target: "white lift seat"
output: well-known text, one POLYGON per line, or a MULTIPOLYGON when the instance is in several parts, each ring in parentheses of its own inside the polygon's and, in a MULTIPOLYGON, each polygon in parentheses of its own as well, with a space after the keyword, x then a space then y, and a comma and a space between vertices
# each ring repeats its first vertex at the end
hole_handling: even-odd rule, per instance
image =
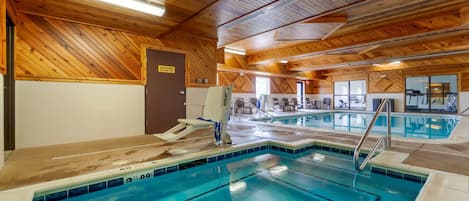
MULTIPOLYGON (((178 124, 172 128, 165 132, 160 134, 154 134, 161 139, 169 142, 173 142, 197 130, 204 129, 213 128, 216 122, 220 122, 226 126, 227 120, 227 116, 229 111, 231 95, 231 87, 209 87, 208 90, 201 119, 178 119, 178 124)), ((225 129, 222 129, 222 132, 225 132, 225 129)))

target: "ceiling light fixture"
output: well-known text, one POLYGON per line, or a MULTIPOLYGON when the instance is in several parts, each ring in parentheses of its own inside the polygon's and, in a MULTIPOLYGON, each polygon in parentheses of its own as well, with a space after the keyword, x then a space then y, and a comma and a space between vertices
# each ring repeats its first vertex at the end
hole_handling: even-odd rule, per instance
POLYGON ((391 64, 389 65, 397 65, 401 64, 401 61, 393 61, 389 63, 391 64))
POLYGON ((137 11, 157 16, 161 16, 165 13, 165 9, 164 7, 153 4, 138 0, 98 0, 100 1, 119 6, 123 7, 137 11))
POLYGON ((278 62, 285 64, 289 63, 288 62, 287 60, 281 60, 278 62))
POLYGON ((228 48, 224 48, 224 51, 230 53, 241 55, 246 55, 246 52, 243 50, 232 49, 228 48))

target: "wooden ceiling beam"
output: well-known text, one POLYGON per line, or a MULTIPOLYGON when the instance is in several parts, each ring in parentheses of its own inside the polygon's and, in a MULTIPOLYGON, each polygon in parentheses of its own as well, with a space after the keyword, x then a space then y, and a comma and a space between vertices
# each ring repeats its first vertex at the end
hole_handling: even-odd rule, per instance
POLYGON ((319 18, 308 20, 307 20, 301 23, 346 23, 348 19, 347 15, 345 14, 339 14, 337 15, 332 15, 324 16, 319 18))
POLYGON ((388 62, 395 61, 407 61, 418 60, 448 56, 457 55, 469 54, 469 49, 461 49, 463 50, 441 51, 442 52, 426 53, 416 54, 408 56, 395 56, 382 58, 378 58, 365 60, 356 61, 331 64, 321 65, 307 65, 309 64, 304 65, 300 64, 298 65, 292 64, 288 69, 292 71, 313 71, 330 69, 346 67, 361 66, 366 66, 388 62))
MULTIPOLYGON (((234 36, 230 39, 223 37, 219 38, 219 47, 231 44, 248 38, 253 37, 283 28, 288 26, 306 21, 312 20, 340 12, 347 9, 360 5, 371 0, 356 0, 352 2, 323 12, 307 17, 287 22, 288 23, 279 24, 274 27, 270 27, 265 29, 261 31, 256 29, 255 32, 249 34, 241 33, 243 34, 237 33, 238 36, 234 36)), ((263 15, 263 9, 261 9, 249 14, 242 17, 237 20, 231 22, 218 27, 218 33, 232 33, 228 30, 230 30, 238 28, 239 30, 239 25, 243 23, 250 18, 254 19, 258 17, 263 15)), ((285 1, 289 4, 293 4, 296 2, 292 0, 290 1, 285 1)), ((280 3, 285 3, 284 1, 280 3)), ((245 32, 248 30, 244 30, 245 32)))
POLYGON ((439 36, 469 29, 469 24, 463 25, 460 15, 453 12, 449 12, 433 16, 406 22, 402 22, 397 24, 384 26, 371 30, 367 30, 321 41, 305 43, 282 48, 272 49, 256 53, 252 55, 248 55, 248 62, 250 65, 270 62, 280 59, 292 60, 307 56, 347 50, 352 49, 380 45, 385 45, 408 41, 417 40, 424 38, 439 36), (439 22, 445 24, 438 24, 433 22, 439 22), (399 32, 394 31, 399 28, 399 32))
POLYGON ((289 75, 287 74, 274 73, 261 71, 250 70, 238 68, 222 67, 218 67, 217 70, 219 72, 228 72, 241 73, 258 75, 262 76, 277 77, 288 78, 292 78, 302 80, 311 80, 312 78, 313 77, 296 76, 298 75, 292 74, 289 75))

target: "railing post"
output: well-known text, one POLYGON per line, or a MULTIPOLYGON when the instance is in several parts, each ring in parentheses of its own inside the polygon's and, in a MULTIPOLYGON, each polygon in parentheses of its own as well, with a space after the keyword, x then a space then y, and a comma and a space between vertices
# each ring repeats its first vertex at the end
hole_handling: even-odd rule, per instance
POLYGON ((383 143, 386 149, 391 147, 391 107, 390 100, 388 99, 384 99, 380 104, 365 132, 363 136, 360 139, 354 150, 353 161, 356 170, 359 171, 363 170, 366 166, 366 165, 373 155, 380 144, 383 143), (360 151, 372 129, 381 112, 382 112, 385 107, 387 108, 387 136, 383 137, 385 136, 380 137, 371 150, 368 154, 367 158, 361 163, 363 164, 359 164, 359 159, 360 151))
POLYGON ((388 99, 386 99, 387 109, 387 135, 385 143, 385 148, 387 149, 391 147, 391 107, 390 100, 388 99))

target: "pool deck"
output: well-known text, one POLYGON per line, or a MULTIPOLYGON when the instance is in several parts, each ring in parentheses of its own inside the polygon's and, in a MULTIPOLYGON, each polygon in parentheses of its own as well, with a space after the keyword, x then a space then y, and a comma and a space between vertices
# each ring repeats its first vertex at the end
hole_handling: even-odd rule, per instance
MULTIPOLYGON (((178 158, 197 152, 223 149, 232 146, 236 146, 263 140, 273 140, 283 142, 295 142, 307 139, 317 140, 348 145, 355 145, 361 137, 354 135, 332 132, 320 131, 309 129, 279 126, 242 121, 235 121, 229 124, 228 132, 232 136, 233 144, 222 148, 217 147, 213 144, 210 131, 204 130, 194 133, 183 139, 173 143, 167 143, 154 136, 150 135, 67 144, 31 148, 17 149, 11 153, 0 171, 0 190, 5 190, 86 174, 103 171, 133 164, 165 159, 178 158)), ((441 200, 460 200, 461 196, 469 198, 469 116, 461 120, 457 135, 453 136, 451 140, 435 141, 429 141, 393 140, 393 145, 391 150, 383 152, 383 156, 377 159, 385 163, 394 162, 406 167, 426 170, 432 172, 445 173, 436 175, 428 180, 436 180, 424 190, 428 191, 418 200, 438 200, 437 198, 446 198, 441 200), (385 155, 390 153, 396 153, 388 158, 385 155), (456 199, 450 199, 452 195, 456 199)), ((371 147, 377 138, 370 138, 364 147, 371 147)))

